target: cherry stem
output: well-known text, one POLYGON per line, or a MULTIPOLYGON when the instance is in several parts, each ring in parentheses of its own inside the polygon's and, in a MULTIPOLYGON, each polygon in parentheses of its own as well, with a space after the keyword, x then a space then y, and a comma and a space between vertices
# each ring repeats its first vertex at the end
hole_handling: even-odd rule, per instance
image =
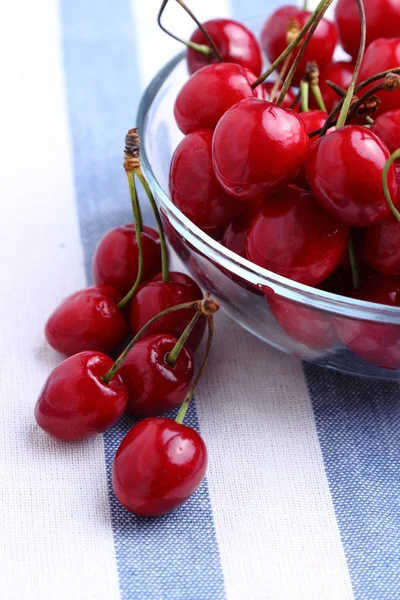
MULTIPOLYGON (((301 41, 303 37, 308 31, 318 16, 321 10, 324 6, 327 0, 320 0, 319 4, 315 10, 311 15, 303 27, 292 41, 286 48, 284 51, 258 79, 253 82, 251 86, 253 89, 265 81, 275 70, 292 52, 298 45, 301 41)), ((329 0, 329 4, 333 1, 329 0)))
POLYGON ((213 339, 214 331, 214 322, 212 314, 207 317, 208 329, 208 335, 207 344, 204 356, 202 362, 196 375, 193 383, 186 397, 179 410, 178 414, 176 418, 176 422, 182 424, 186 415, 190 402, 194 394, 196 387, 201 376, 207 363, 213 339))
POLYGON ((126 173, 128 180, 134 217, 136 239, 138 250, 138 269, 136 279, 132 287, 126 295, 121 300, 117 305, 119 308, 123 308, 131 299, 136 293, 142 279, 144 262, 143 257, 142 236, 141 238, 142 228, 142 222, 140 209, 137 197, 136 187, 133 173, 127 170, 126 173))
POLYGON ((290 86, 299 64, 310 41, 314 33, 327 10, 334 0, 322 0, 312 15, 315 15, 307 34, 306 38, 303 43, 295 59, 287 76, 276 104, 280 105, 283 101, 290 86))
POLYGON ((346 96, 347 92, 345 89, 333 82, 327 79, 325 83, 330 87, 342 98, 343 98, 346 96))
POLYGON ((174 346, 170 352, 165 356, 165 360, 166 364, 172 368, 174 368, 180 353, 193 329, 202 314, 198 310, 184 330, 174 346))
POLYGON ((350 231, 348 246, 348 251, 351 268, 353 284, 354 289, 358 289, 360 282, 360 275, 359 270, 358 263, 355 250, 352 232, 350 231))
POLYGON ((327 113, 328 112, 323 98, 319 84, 310 83, 311 90, 319 108, 321 110, 327 113))
POLYGON ((303 7, 303 11, 307 11, 308 9, 308 0, 304 0, 303 7))
POLYGON ((157 21, 159 26, 167 35, 188 47, 206 56, 214 53, 216 56, 219 62, 222 62, 222 58, 212 39, 202 24, 197 19, 190 9, 186 5, 182 0, 176 0, 180 5, 189 15, 194 21, 208 41, 209 46, 195 43, 191 41, 187 41, 180 38, 165 28, 161 22, 161 18, 169 0, 163 0, 163 1, 158 14, 157 21))
POLYGON ((288 67, 290 63, 291 55, 289 55, 285 60, 279 73, 278 77, 273 86, 269 97, 269 102, 274 103, 278 95, 279 88, 281 87, 282 83, 283 80, 286 74, 288 67))
POLYGON ((355 93, 356 83, 359 76, 361 66, 364 55, 366 44, 366 18, 363 0, 357 0, 357 3, 360 16, 361 26, 361 36, 359 50, 355 66, 349 88, 343 102, 337 122, 336 127, 338 129, 342 127, 346 124, 347 117, 352 99, 355 93))
POLYGON ((388 172, 393 163, 400 157, 400 149, 397 149, 390 157, 387 161, 385 165, 383 170, 382 177, 383 189, 386 201, 392 212, 395 218, 400 222, 400 213, 394 205, 391 196, 388 186, 388 172))
POLYGON ((296 96, 296 97, 292 103, 289 108, 293 110, 299 102, 301 99, 301 95, 300 91, 299 91, 296 96))
POLYGON ((346 124, 356 115, 358 111, 365 102, 375 94, 379 91, 385 90, 384 84, 382 83, 375 86, 369 90, 350 107, 346 120, 346 124))
POLYGON ((309 82, 303 78, 301 81, 300 86, 300 94, 301 108, 301 112, 308 112, 309 110, 309 82))
POLYGON ((154 214, 158 229, 160 239, 162 267, 162 281, 167 283, 170 279, 169 272, 169 265, 167 245, 163 226, 160 214, 155 201, 154 197, 146 179, 139 164, 139 167, 135 168, 134 172, 140 181, 145 191, 154 214))
POLYGON ((102 379, 107 385, 112 379, 135 344, 144 334, 151 325, 159 319, 175 311, 193 308, 201 314, 208 316, 218 310, 219 306, 215 300, 207 296, 201 300, 198 300, 184 303, 165 309, 153 317, 141 328, 118 358, 110 369, 102 378, 102 379), (218 309, 214 307, 218 305, 218 309))

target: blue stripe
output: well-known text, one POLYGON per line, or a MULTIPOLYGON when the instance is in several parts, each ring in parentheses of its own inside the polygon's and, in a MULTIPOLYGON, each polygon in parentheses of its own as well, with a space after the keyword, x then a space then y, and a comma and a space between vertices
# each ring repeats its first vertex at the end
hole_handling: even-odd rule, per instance
MULTIPOLYGON (((126 130, 134 125, 139 96, 139 81, 135 57, 134 34, 128 0, 111 3, 107 0, 61 0, 63 46, 66 76, 67 99, 72 140, 74 169, 80 230, 84 248, 87 277, 90 281, 90 261, 96 243, 108 228, 131 220, 128 190, 122 167, 123 145, 126 130)), ((137 519, 122 509, 115 499, 111 487, 111 467, 116 448, 134 422, 126 416, 115 428, 104 435, 104 440, 110 504, 121 595, 124 600, 222 600, 225 596, 223 579, 215 533, 207 483, 204 482, 197 494, 181 509, 166 517, 156 520, 137 519)), ((192 404, 186 423, 198 429, 198 423, 195 408, 192 404)))
POLYGON ((350 377, 305 364, 305 370, 311 397, 326 470, 355 595, 358 600, 394 600, 400 597, 400 388, 398 384, 350 377))

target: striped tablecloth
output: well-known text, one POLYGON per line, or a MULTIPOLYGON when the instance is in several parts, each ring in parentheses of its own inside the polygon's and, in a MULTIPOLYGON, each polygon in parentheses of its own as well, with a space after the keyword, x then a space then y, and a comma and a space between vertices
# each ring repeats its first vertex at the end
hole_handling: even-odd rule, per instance
MULTIPOLYGON (((0 593, 1 600, 83 599, 104 600, 283 600, 393 600, 400 598, 399 513, 400 395, 398 385, 350 378, 303 364, 262 344, 219 314, 212 360, 189 415, 189 423, 200 430, 207 443, 210 459, 207 480, 185 507, 159 520, 139 520, 123 510, 116 501, 109 482, 113 454, 132 422, 124 419, 105 436, 69 446, 48 438, 33 422, 33 405, 44 379, 61 358, 44 343, 43 324, 50 311, 65 296, 90 281, 90 260, 95 244, 107 229, 130 220, 128 193, 120 161, 125 130, 134 125, 138 101, 145 85, 179 46, 156 29, 157 0, 3 0, 1 14, 1 198, 0 423, 1 430, 0 593)), ((200 18, 232 14, 239 18, 270 13, 279 2, 256 0, 191 1, 200 18)), ((187 36, 193 24, 170 4, 169 25, 187 36)))

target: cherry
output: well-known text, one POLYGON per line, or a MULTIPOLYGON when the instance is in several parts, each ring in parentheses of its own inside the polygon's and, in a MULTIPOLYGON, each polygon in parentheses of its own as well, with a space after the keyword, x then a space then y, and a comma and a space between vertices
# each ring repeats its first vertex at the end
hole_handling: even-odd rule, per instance
POLYGON ((240 215, 229 224, 225 231, 220 243, 233 252, 244 258, 247 258, 246 251, 246 241, 249 227, 254 217, 255 212, 254 210, 240 215))
MULTIPOLYGON (((224 63, 235 63, 247 68, 257 76, 261 73, 262 62, 260 49, 257 40, 250 30, 242 24, 236 21, 229 19, 213 19, 202 24, 212 39, 220 54, 224 63)), ((205 55, 189 47, 187 51, 187 60, 189 73, 191 74, 208 64, 217 62, 217 56, 213 53, 205 55)), ((208 45, 208 41, 198 27, 191 36, 190 41, 202 45, 208 45)))
POLYGON ((226 112, 219 122, 214 134, 213 143, 213 158, 215 171, 218 179, 226 191, 233 196, 248 201, 258 198, 266 193, 271 193, 292 180, 302 167, 306 158, 309 146, 309 140, 303 123, 299 116, 292 111, 255 98, 247 98, 226 112))
POLYGON ((119 372, 129 392, 128 412, 138 416, 154 416, 173 409, 182 404, 188 392, 193 375, 193 359, 190 351, 183 346, 174 365, 169 364, 167 357, 178 342, 178 338, 169 334, 155 334, 143 338, 136 342, 125 358, 119 372))
MULTIPOLYGON (((92 268, 93 278, 96 284, 103 284, 112 286, 120 291, 123 295, 127 294, 135 282, 138 270, 138 251, 135 233, 135 225, 127 224, 112 229, 105 234, 98 244, 93 257, 92 268)), ((143 279, 147 279, 159 272, 161 268, 161 256, 159 235, 154 229, 145 226, 141 235, 144 259, 143 279)))
POLYGON ((228 109, 244 98, 256 96, 258 92, 252 89, 248 73, 242 66, 232 63, 219 63, 207 66, 194 73, 181 89, 176 98, 174 109, 174 113, 177 124, 183 133, 187 134, 198 129, 206 128, 214 129, 219 120, 228 109))
POLYGON ((170 169, 169 184, 171 198, 175 205, 196 225, 204 229, 220 227, 226 225, 239 213, 243 210, 242 202, 231 197, 223 190, 215 176, 212 161, 212 140, 213 134, 211 130, 203 129, 188 134, 180 143, 174 153, 170 169))
POLYGON ((114 363, 108 356, 100 352, 85 351, 68 358, 55 368, 48 378, 40 394, 35 407, 35 418, 39 426, 49 434, 59 439, 67 441, 84 439, 103 432, 112 426, 121 416, 126 409, 128 398, 128 391, 118 374, 107 384, 101 379, 114 363))
MULTIPOLYGON (((287 46, 287 32, 290 21, 296 21, 299 25, 301 29, 310 17, 312 13, 302 10, 295 6, 288 5, 280 8, 273 13, 264 25, 261 35, 261 46, 271 63, 275 61, 283 52, 287 46)), ((317 61, 321 71, 331 59, 336 46, 338 37, 336 25, 328 20, 323 18, 316 29, 314 34, 310 41, 299 64, 297 71, 293 80, 293 85, 299 85, 301 79, 306 71, 308 61, 317 61)), ((293 63, 299 51, 297 50, 293 52, 290 67, 293 63)))
POLYGON ((128 433, 119 447, 114 460, 112 478, 114 493, 121 504, 128 510, 141 517, 153 517, 167 513, 184 503, 198 488, 204 477, 207 465, 207 451, 203 440, 195 430, 167 418, 153 418, 145 419, 135 425, 128 433))
POLYGON ((346 253, 349 230, 326 213, 316 201, 311 193, 293 186, 289 186, 267 201, 255 216, 248 232, 246 248, 247 256, 251 261, 278 274, 307 285, 317 285, 335 271, 346 253))
MULTIPOLYGON (((262 88, 263 90, 264 99, 268 101, 275 84, 275 81, 266 81, 255 89, 262 88)), ((281 105, 284 108, 291 108, 294 103, 296 99, 295 93, 290 89, 289 89, 285 96, 285 97, 281 105)), ((280 91, 281 87, 276 94, 275 100, 278 98, 280 91)), ((295 107, 293 110, 297 110, 295 107)))
MULTIPOLYGON (((328 114, 321 110, 312 110, 308 111, 299 113, 299 116, 303 122, 305 126, 307 133, 309 134, 322 128, 327 120, 328 114)), ((305 189, 309 189, 308 181, 306 176, 305 167, 303 167, 294 179, 293 183, 305 189)), ((314 144, 318 140, 318 136, 313 136, 315 137, 310 138, 310 144, 314 144)))
MULTIPOLYGON (((343 223, 350 226, 366 227, 380 221, 390 214, 390 209, 384 197, 382 182, 382 173, 386 162, 390 156, 388 149, 376 135, 364 127, 356 125, 350 125, 338 129, 319 139, 317 143, 311 145, 306 169, 308 182, 316 198, 329 213, 343 223)), ((388 183, 392 198, 396 197, 397 185, 394 167, 389 170, 388 183)))
MULTIPOLYGON (((329 112, 333 110, 340 100, 340 96, 329 86, 326 83, 327 80, 331 81, 345 90, 349 87, 354 69, 354 66, 351 62, 340 61, 336 62, 331 62, 325 67, 323 72, 320 75, 320 88, 326 107, 329 112)), ((310 101, 312 107, 317 106, 315 101, 312 97, 310 101)))
POLYGON ((87 350, 95 350, 103 352, 109 352, 115 350, 125 339, 128 333, 128 326, 117 304, 123 296, 113 287, 100 285, 86 288, 74 293, 63 300, 50 316, 45 327, 45 336, 49 344, 56 350, 68 355, 72 355, 87 350))
POLYGON ((381 221, 372 227, 365 230, 363 253, 366 262, 377 271, 385 275, 400 275, 400 224, 392 213, 389 217, 381 221))
MULTIPOLYGON (((387 369, 400 369, 400 325, 372 322, 364 320, 348 319, 342 317, 336 319, 337 331, 342 342, 353 352, 367 361, 387 369)), ((352 293, 351 297, 364 301, 382 304, 389 306, 400 306, 400 278, 387 277, 377 274, 371 274, 362 281, 360 287, 352 293)))
MULTIPOLYGON (((393 38, 391 39, 378 39, 372 42, 368 47, 365 53, 360 73, 359 80, 364 81, 376 74, 399 66, 400 62, 400 38, 393 38)), ((377 95, 380 99, 381 103, 378 114, 395 109, 400 108, 400 88, 395 91, 390 92, 386 91, 377 92, 377 95)), ((364 88, 363 93, 372 87, 377 83, 375 82, 364 88)))
MULTIPOLYGON (((391 38, 399 35, 400 27, 400 5, 398 0, 364 0, 364 8, 366 17, 367 29, 367 45, 379 38, 391 38)), ((357 3, 353 0, 339 0, 335 12, 335 18, 339 31, 341 46, 352 56, 356 58, 358 54, 360 43, 360 17, 357 3)), ((376 72, 381 71, 378 68, 376 72)))
MULTIPOLYGON (((371 127, 371 129, 387 146, 390 153, 395 152, 400 146, 400 108, 389 111, 378 116, 371 127)), ((397 159, 396 163, 400 164, 400 159, 397 159)))
MULTIPOLYGON (((202 298, 201 290, 189 276, 182 273, 170 272, 170 282, 158 281, 152 281, 143 285, 131 302, 130 311, 130 325, 132 333, 136 334, 150 319, 166 308, 186 302, 194 301, 202 298)), ((195 309, 183 309, 162 317, 147 330, 147 335, 158 333, 168 333, 179 337, 195 313, 195 309)), ((191 350, 197 349, 203 335, 205 324, 205 319, 201 318, 196 325, 188 340, 187 345, 191 350)))

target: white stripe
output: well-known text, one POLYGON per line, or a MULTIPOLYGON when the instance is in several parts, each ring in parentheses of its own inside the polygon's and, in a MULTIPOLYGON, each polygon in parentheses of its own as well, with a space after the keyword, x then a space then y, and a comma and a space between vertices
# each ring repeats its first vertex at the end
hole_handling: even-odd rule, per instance
POLYGON ((33 416, 35 399, 47 375, 60 359, 44 342, 43 325, 51 310, 67 294, 85 285, 82 256, 75 205, 70 146, 62 74, 57 3, 52 0, 33 2, 6 2, 2 7, 0 52, 3 62, 2 76, 1 139, 1 216, 2 232, 0 236, 1 275, 0 416, 0 455, 2 479, 0 522, 0 594, 2 598, 13 599, 85 598, 111 600, 119 598, 117 573, 106 487, 104 452, 101 437, 86 443, 66 445, 51 440, 36 427, 33 416))
POLYGON ((269 347, 240 329, 222 313, 216 316, 216 341, 209 364, 196 396, 201 431, 209 450, 208 480, 218 541, 229 600, 349 600, 353 598, 350 580, 326 477, 312 411, 301 363, 269 347))

